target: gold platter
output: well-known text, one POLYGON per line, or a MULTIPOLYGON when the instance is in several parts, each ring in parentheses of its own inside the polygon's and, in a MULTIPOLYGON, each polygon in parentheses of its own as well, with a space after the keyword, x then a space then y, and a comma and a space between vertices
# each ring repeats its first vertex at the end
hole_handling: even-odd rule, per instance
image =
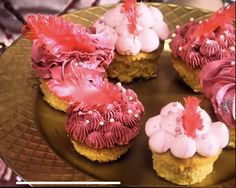
MULTIPOLYGON (((28 181, 117 181, 121 181, 122 185, 131 186, 158 186, 169 187, 174 185, 157 176, 152 167, 151 153, 148 149, 147 138, 144 132, 144 126, 129 152, 122 157, 117 161, 105 164, 94 163, 77 154, 74 150, 68 138, 64 129, 64 125, 66 117, 64 113, 55 110, 42 100, 42 95, 38 87, 38 83, 31 71, 31 43, 25 39, 20 38, 10 47, 5 52, 0 58, 0 154, 6 162, 19 176, 28 181)), ((148 118, 159 113, 162 106, 172 101, 181 101, 184 96, 195 94, 179 80, 170 62, 170 52, 167 41, 165 46, 165 50, 161 56, 157 78, 146 81, 140 81, 124 86, 134 89, 145 106, 146 111, 143 121, 143 125, 148 118)), ((195 186, 235 187, 235 151, 225 149, 214 165, 214 171, 200 184, 195 186)), ((211 15, 209 11, 184 6, 180 6, 172 4, 166 4, 150 3, 154 6, 156 6, 164 13, 165 20, 168 24, 172 33, 176 25, 180 25, 186 22, 192 17, 199 21, 211 15)), ((87 26, 90 25, 106 11, 112 6, 104 6, 86 9, 65 15, 66 19, 69 19, 87 26)), ((206 101, 203 105, 212 116, 214 118, 210 105, 206 101)), ((198 97, 203 98, 199 94, 198 97)))

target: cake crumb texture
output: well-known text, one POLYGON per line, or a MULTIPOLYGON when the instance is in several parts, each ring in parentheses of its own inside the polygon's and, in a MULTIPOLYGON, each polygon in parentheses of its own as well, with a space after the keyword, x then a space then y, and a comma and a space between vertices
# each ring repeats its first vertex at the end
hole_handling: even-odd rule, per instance
POLYGON ((91 160, 91 161, 106 162, 117 160, 122 155, 127 152, 131 145, 131 144, 124 145, 120 146, 116 146, 112 148, 95 149, 90 147, 85 144, 79 143, 72 140, 71 141, 76 151, 80 154, 91 160))
POLYGON ((111 78, 115 78, 124 83, 128 83, 132 82, 135 78, 139 78, 148 79, 156 76, 158 65, 158 60, 160 56, 164 46, 164 42, 161 42, 159 48, 153 52, 147 53, 143 52, 139 52, 138 54, 134 56, 130 55, 131 56, 125 55, 121 55, 117 53, 119 52, 115 52, 115 56, 107 71, 108 76, 111 78))
POLYGON ((67 101, 65 101, 56 96, 53 92, 50 91, 47 85, 47 81, 40 79, 40 84, 41 82, 40 86, 41 90, 44 95, 43 99, 51 106, 56 109, 62 111, 66 112, 67 107, 68 105, 67 101))
POLYGON ((185 62, 179 59, 172 57, 173 66, 178 73, 179 75, 188 86, 191 87, 194 92, 202 92, 201 85, 200 86, 200 81, 199 77, 200 69, 194 69, 186 64, 185 62))
POLYGON ((181 159, 174 156, 168 150, 168 152, 160 154, 155 152, 154 151, 152 156, 153 160, 153 167, 156 171, 159 176, 167 180, 179 185, 190 185, 194 184, 199 183, 209 174, 213 171, 213 165, 214 161, 216 161, 221 151, 215 156, 211 157, 203 157, 197 154, 196 153, 193 157, 186 159, 181 159))

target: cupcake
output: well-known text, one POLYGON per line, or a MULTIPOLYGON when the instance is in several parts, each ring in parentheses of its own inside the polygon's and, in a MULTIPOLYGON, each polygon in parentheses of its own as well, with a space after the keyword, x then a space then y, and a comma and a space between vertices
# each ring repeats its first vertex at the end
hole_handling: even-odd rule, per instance
POLYGON ((229 141, 228 146, 234 148, 235 148, 235 91, 235 81, 236 83, 235 74, 235 57, 231 57, 233 58, 219 60, 211 62, 204 66, 200 73, 200 82, 203 89, 204 94, 207 98, 211 100, 212 105, 217 118, 228 126, 229 130, 229 141))
POLYGON ((146 133, 149 138, 149 146, 152 152, 153 166, 154 169, 160 177, 179 185, 189 185, 199 183, 209 174, 213 171, 213 164, 219 156, 222 150, 227 144, 229 139, 228 130, 225 124, 221 122, 212 122, 209 116, 199 105, 199 100, 194 97, 187 97, 185 100, 185 106, 184 106, 178 102, 172 102, 161 109, 160 115, 150 118, 145 125, 145 129, 146 133))
POLYGON ((170 47, 172 51, 172 58, 173 66, 185 83, 189 86, 196 92, 202 92, 199 79, 199 73, 203 66, 208 63, 212 61, 230 57, 235 55, 235 28, 233 22, 234 17, 235 19, 235 4, 231 4, 221 9, 217 12, 213 14, 210 18, 204 21, 196 22, 192 17, 189 22, 180 27, 181 26, 176 26, 176 31, 172 35, 172 39, 170 43, 170 47))
POLYGON ((107 71, 108 76, 111 78, 115 78, 124 83, 130 83, 136 78, 140 78, 147 79, 156 76, 158 60, 164 46, 164 41, 168 36, 169 33, 167 24, 163 20, 163 16, 159 9, 152 6, 148 6, 143 3, 138 3, 134 0, 125 0, 123 4, 120 4, 114 8, 107 11, 101 19, 97 20, 94 26, 97 32, 103 32, 107 30, 115 41, 115 56, 107 71))
POLYGON ((128 151, 134 139, 138 134, 141 126, 141 118, 144 112, 144 108, 142 104, 138 99, 136 94, 132 90, 123 88, 120 83, 116 84, 109 83, 107 80, 100 77, 94 77, 90 81, 86 78, 89 73, 84 74, 77 75, 81 81, 80 84, 75 84, 79 93, 77 98, 79 102, 69 105, 67 112, 67 117, 68 117, 65 128, 72 143, 75 149, 80 155, 84 156, 92 161, 107 162, 117 160, 122 155, 128 151))
POLYGON ((83 67, 95 70, 97 70, 99 74, 103 72, 105 73, 105 70, 109 65, 114 55, 113 51, 114 49, 114 43, 103 33, 96 34, 87 29, 79 24, 75 24, 65 20, 61 17, 37 15, 31 15, 26 18, 26 25, 23 26, 22 31, 24 35, 27 39, 33 40, 32 55, 32 67, 36 75, 40 80, 40 88, 44 95, 44 99, 53 107, 58 110, 65 111, 69 104, 74 102, 70 96, 74 91, 69 87, 65 86, 63 82, 70 78, 74 79, 79 72, 79 67, 83 67))

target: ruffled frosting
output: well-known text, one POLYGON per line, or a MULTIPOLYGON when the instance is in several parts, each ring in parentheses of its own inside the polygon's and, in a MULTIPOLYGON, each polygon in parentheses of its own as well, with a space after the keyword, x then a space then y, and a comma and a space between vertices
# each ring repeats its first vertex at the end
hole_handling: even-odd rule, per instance
MULTIPOLYGON (((120 84, 115 85, 111 85, 119 97, 113 98, 113 97, 106 103, 96 103, 87 105, 86 97, 84 100, 78 100, 79 102, 73 104, 69 107, 67 111, 68 119, 66 125, 66 130, 69 135, 74 141, 86 144, 91 147, 96 149, 107 148, 111 148, 117 145, 123 145, 127 144, 136 137, 140 129, 141 123, 140 124, 141 118, 144 112, 144 108, 140 101, 137 98, 137 96, 132 90, 123 88, 120 84)), ((113 93, 111 87, 107 93, 113 93)))
POLYGON ((218 118, 229 126, 234 127, 235 127, 235 80, 236 82, 235 75, 235 58, 232 58, 228 59, 224 59, 216 61, 211 62, 205 66, 203 68, 200 73, 200 82, 203 89, 203 91, 206 97, 210 99, 214 108, 214 110, 218 118))
POLYGON ((140 3, 135 5, 135 13, 136 17, 135 26, 135 33, 129 32, 129 27, 130 23, 127 15, 122 5, 118 5, 118 6, 108 11, 104 14, 103 18, 99 19, 94 25, 97 31, 97 32, 106 30, 111 33, 110 35, 114 39, 117 52, 123 55, 137 55, 140 51, 145 52, 152 52, 156 50, 159 46, 160 40, 164 40, 168 37, 169 33, 168 26, 163 20, 163 16, 159 9, 151 6, 149 8, 145 3, 140 3), (113 34, 116 33, 116 35, 113 34))
POLYGON ((193 38, 193 34, 196 29, 199 25, 199 23, 194 21, 190 21, 184 25, 177 28, 175 32, 172 35, 172 39, 170 43, 170 47, 172 51, 173 56, 177 58, 177 57, 183 60, 193 68, 202 68, 203 66, 211 61, 235 56, 235 29, 232 24, 226 23, 228 24, 223 25, 219 28, 212 32, 205 34, 203 39, 195 41, 191 40, 193 38))
POLYGON ((102 68, 107 69, 114 56, 114 49, 115 45, 113 40, 107 32, 102 32, 96 33, 96 30, 92 29, 88 29, 78 24, 67 21, 60 17, 52 16, 32 15, 27 18, 27 24, 23 27, 23 31, 26 37, 33 40, 32 55, 32 66, 36 73, 38 77, 45 79, 55 79, 55 74, 57 74, 57 77, 61 77, 62 72, 63 73, 66 66, 69 66, 70 63, 75 62, 80 66, 92 69, 102 68), (61 69, 56 69, 57 71, 55 73, 55 67, 59 67, 61 69), (47 21, 47 25, 43 24, 47 21), (35 34, 38 37, 34 37, 35 34), (88 42, 85 44, 83 43, 88 42))
POLYGON ((199 113, 202 120, 202 128, 196 130, 196 134, 194 137, 187 134, 185 129, 183 125, 183 116, 184 108, 181 103, 176 102, 172 102, 162 108, 160 114, 149 119, 146 123, 145 127, 145 131, 149 139, 149 144, 151 151, 159 153, 163 153, 169 150, 175 156, 179 158, 187 158, 191 157, 196 153, 197 153, 205 157, 215 156, 221 149, 227 145, 229 139, 228 130, 224 123, 218 122, 212 122, 209 116, 202 108, 198 107, 197 112, 199 113))

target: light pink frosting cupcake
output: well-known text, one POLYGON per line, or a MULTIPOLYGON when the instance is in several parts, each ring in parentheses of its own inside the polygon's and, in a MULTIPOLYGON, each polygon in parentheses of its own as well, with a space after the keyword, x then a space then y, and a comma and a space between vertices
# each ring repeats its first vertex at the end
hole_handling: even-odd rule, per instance
POLYGON ((159 153, 163 153, 169 150, 175 157, 182 158, 187 158, 192 157, 196 153, 200 154, 201 156, 208 157, 216 155, 220 150, 226 146, 229 140, 229 135, 228 130, 225 124, 221 122, 212 122, 207 112, 203 110, 199 105, 198 107, 199 102, 197 98, 193 97, 189 97, 185 99, 186 103, 185 107, 181 104, 177 102, 170 103, 161 109, 160 115, 151 118, 146 122, 145 131, 149 139, 149 146, 152 151, 159 153))
POLYGON ((147 53, 155 51, 159 46, 160 40, 164 40, 168 37, 169 33, 168 26, 163 20, 163 16, 161 12, 155 7, 150 6, 150 7, 143 3, 138 4, 134 3, 133 5, 129 4, 132 7, 128 10, 132 10, 133 15, 130 16, 125 9, 125 5, 122 4, 106 12, 103 17, 96 22, 94 26, 98 32, 104 32, 108 30, 116 41, 115 45, 117 52, 123 55, 135 55, 141 52, 147 52, 147 53), (130 25, 133 20, 133 27, 135 27, 134 32, 130 32, 130 25), (113 34, 116 33, 116 36, 113 34))

